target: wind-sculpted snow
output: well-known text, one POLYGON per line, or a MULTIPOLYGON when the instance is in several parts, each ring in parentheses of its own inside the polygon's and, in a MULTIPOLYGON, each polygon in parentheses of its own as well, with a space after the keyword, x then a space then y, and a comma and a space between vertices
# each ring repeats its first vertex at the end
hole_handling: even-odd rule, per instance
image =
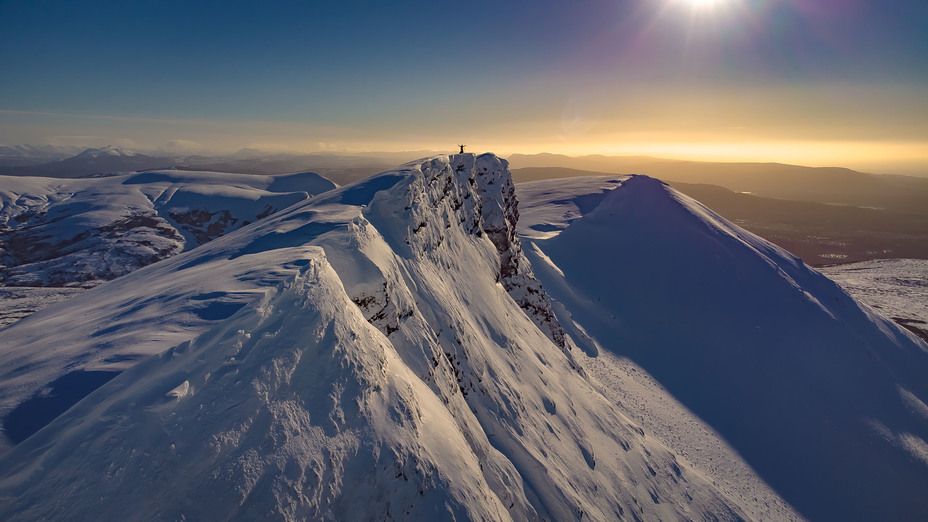
POLYGON ((286 207, 334 187, 331 182, 312 173, 281 176, 252 176, 232 174, 164 170, 89 179, 68 179, 0 177, 0 284, 7 286, 93 286, 207 242, 286 207))
POLYGON ((331 518, 341 520, 392 519, 503 519, 507 510, 486 484, 479 461, 455 426, 453 417, 395 355, 386 337, 368 324, 348 298, 320 248, 306 251, 306 263, 295 277, 266 298, 191 343, 185 343, 133 368, 70 412, 66 418, 27 442, 5 464, 12 487, 4 492, 16 494, 16 517, 75 519, 264 519, 274 516, 295 520, 331 518), (31 467, 39 462, 49 473, 34 473, 31 467), (45 495, 53 492, 59 501, 48 503, 45 495), (30 454, 48 443, 52 450, 30 454))
POLYGON ((729 469, 752 470, 800 513, 814 520, 928 520, 928 347, 915 336, 856 302, 835 284, 783 250, 727 222, 698 203, 652 178, 578 178, 572 186, 562 181, 529 183, 518 186, 529 216, 520 225, 539 278, 553 297, 564 328, 596 356, 597 375, 619 380, 627 387, 615 389, 614 400, 648 412, 673 449, 692 458, 698 469, 718 479, 723 491, 747 495, 741 485, 732 483, 707 446, 732 446, 722 453, 729 469), (628 389, 652 379, 658 384, 652 390, 628 397, 628 389), (665 415, 668 410, 692 417, 686 420, 665 415), (653 392, 651 403, 641 397, 653 392))
MULTIPOLYGON (((86 292, 84 305, 113 299, 89 313, 124 310, 123 337, 153 332, 153 326, 137 320, 160 308, 165 324, 178 324, 177 311, 197 299, 206 304, 229 283, 252 288, 253 297, 226 319, 192 325, 160 345, 167 351, 132 367, 100 388, 0 458, 0 519, 336 519, 340 520, 439 519, 744 519, 740 501, 727 497, 609 401, 581 370, 515 235, 517 208, 507 164, 494 156, 465 154, 427 159, 326 194, 187 252, 86 292), (195 297, 159 282, 200 276, 195 297), (122 299, 145 286, 146 299, 130 303, 122 299)), ((30 317, 33 326, 78 313, 66 302, 30 317)), ((1 359, 2 368, 29 367, 25 348, 18 362, 1 359)), ((88 349, 87 329, 69 335, 72 343, 88 349)), ((100 359, 87 358, 83 370, 99 369, 100 359)), ((118 354, 111 347, 99 346, 96 352, 118 354)))

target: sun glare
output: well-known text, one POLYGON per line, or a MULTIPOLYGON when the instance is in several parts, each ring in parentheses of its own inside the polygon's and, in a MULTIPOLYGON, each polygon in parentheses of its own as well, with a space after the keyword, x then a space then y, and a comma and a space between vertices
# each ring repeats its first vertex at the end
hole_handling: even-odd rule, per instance
POLYGON ((696 8, 704 8, 712 6, 721 2, 721 0, 686 0, 689 4, 696 8))

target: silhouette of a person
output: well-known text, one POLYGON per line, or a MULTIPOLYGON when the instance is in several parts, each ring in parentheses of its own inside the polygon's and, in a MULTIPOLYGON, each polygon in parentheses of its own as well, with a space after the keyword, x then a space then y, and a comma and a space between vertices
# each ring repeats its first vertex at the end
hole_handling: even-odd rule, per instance
POLYGON ((464 152, 465 145, 461 144, 460 146, 459 144, 460 149, 460 153, 463 154, 464 152))

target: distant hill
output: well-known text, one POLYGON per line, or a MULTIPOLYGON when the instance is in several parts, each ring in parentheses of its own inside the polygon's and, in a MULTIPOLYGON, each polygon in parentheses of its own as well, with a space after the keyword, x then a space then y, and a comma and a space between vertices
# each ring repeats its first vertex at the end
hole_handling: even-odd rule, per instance
POLYGON ((734 192, 719 186, 699 184, 671 183, 673 187, 711 208, 728 219, 783 247, 812 265, 819 265, 888 258, 905 258, 928 259, 928 216, 888 210, 768 198, 734 192))

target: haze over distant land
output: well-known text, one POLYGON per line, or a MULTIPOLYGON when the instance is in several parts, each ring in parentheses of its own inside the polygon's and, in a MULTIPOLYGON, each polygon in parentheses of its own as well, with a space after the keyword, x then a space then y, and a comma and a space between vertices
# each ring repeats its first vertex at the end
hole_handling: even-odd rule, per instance
POLYGON ((419 0, 358 6, 335 2, 231 2, 218 11, 212 2, 171 0, 153 3, 95 1, 47 6, 40 2, 0 3, 0 59, 5 73, 0 84, 0 143, 95 147, 113 144, 151 154, 228 154, 245 147, 271 152, 446 151, 457 142, 495 153, 642 154, 693 160, 782 162, 818 166, 843 166, 868 172, 928 175, 928 99, 924 94, 928 71, 928 4, 909 0, 715 1, 672 0, 565 3, 550 1, 504 4, 484 0, 445 6, 419 0))

